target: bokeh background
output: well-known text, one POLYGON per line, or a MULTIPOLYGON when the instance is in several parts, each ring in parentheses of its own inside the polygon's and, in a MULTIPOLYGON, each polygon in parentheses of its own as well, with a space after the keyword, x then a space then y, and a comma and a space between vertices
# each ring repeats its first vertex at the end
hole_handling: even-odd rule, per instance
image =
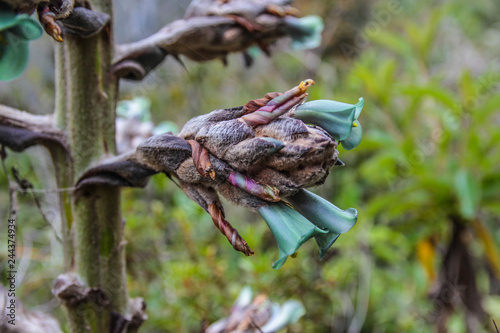
MULTIPOLYGON (((272 270, 271 263, 278 258, 278 250, 268 226, 258 215, 228 204, 227 217, 257 254, 248 258, 235 251, 213 226, 209 216, 163 175, 154 176, 145 189, 123 189, 123 217, 126 223, 128 285, 131 295, 146 299, 149 318, 143 326, 143 332, 200 332, 206 324, 226 316, 241 288, 246 285, 280 303, 291 298, 302 301, 308 313, 285 332, 496 332, 491 320, 500 321, 500 89, 500 2, 493 0, 466 1, 366 0, 299 0, 294 3, 304 14, 319 14, 325 21, 322 46, 308 51, 292 50, 287 39, 272 47, 272 58, 252 49, 256 58, 253 66, 246 69, 241 54, 229 55, 227 67, 217 61, 200 64, 184 60, 185 68, 171 57, 141 83, 122 82, 120 99, 149 98, 153 122, 169 120, 181 127, 189 118, 216 109, 241 105, 270 91, 284 91, 308 77, 317 82, 309 91, 309 99, 331 99, 354 104, 362 96, 366 105, 359 119, 365 133, 361 145, 353 151, 339 150, 346 167, 334 168, 325 185, 313 190, 343 209, 353 207, 359 210, 359 220, 351 231, 341 236, 324 260, 319 262, 314 242, 307 242, 281 270, 272 270)), ((18 223, 18 295, 28 308, 49 312, 64 321, 64 312, 51 295, 52 280, 62 271, 62 248, 29 194, 21 196, 18 223)), ((47 35, 31 44, 30 65, 22 77, 10 83, 0 83, 0 103, 36 113, 50 113, 54 106, 54 70, 52 42, 47 35)), ((117 43, 141 39, 181 16, 190 1, 116 0, 115 25, 117 43)), ((7 166, 14 166, 39 189, 56 188, 50 158, 42 148, 31 148, 19 155, 10 151, 7 166)), ((8 188, 4 172, 0 172, 0 244, 6 244, 8 188)), ((55 193, 37 193, 45 218, 57 228, 57 198, 55 193)), ((1 262, 7 261, 6 246, 0 253, 1 262)), ((3 284, 6 273, 2 264, 0 275, 3 284)))

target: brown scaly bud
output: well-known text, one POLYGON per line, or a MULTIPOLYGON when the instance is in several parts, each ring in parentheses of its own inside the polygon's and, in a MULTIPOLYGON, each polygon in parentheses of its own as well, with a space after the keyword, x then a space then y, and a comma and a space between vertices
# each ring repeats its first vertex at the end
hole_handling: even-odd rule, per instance
MULTIPOLYGON (((246 181, 241 177, 229 177, 229 181, 233 186, 265 201, 273 201, 269 198, 279 198, 278 194, 291 195, 301 188, 321 184, 328 174, 329 168, 335 164, 338 155, 337 142, 321 129, 308 126, 300 120, 285 115, 303 102, 308 87, 315 83, 311 80, 305 80, 299 85, 284 93, 269 93, 263 98, 248 102, 245 106, 223 112, 219 110, 192 119, 184 127, 179 136, 187 140, 194 140, 204 147, 215 157, 228 164, 231 169, 246 176, 246 181), (263 184, 276 190, 269 191, 254 184, 263 184), (266 193, 271 193, 275 193, 269 197, 266 193)), ((242 197, 231 192, 230 188, 224 187, 223 195, 234 202, 235 197, 242 197)), ((252 199, 251 208, 256 208, 252 199)), ((246 200, 237 200, 240 204, 246 200)))
POLYGON ((305 100, 307 88, 315 82, 311 80, 305 80, 299 85, 284 93, 269 93, 263 98, 252 101, 241 107, 225 110, 216 110, 208 114, 193 118, 184 127, 178 137, 168 134, 152 137, 138 147, 136 155, 140 161, 149 167, 166 173, 178 179, 184 192, 210 214, 214 223, 236 249, 248 255, 252 253, 248 246, 238 233, 224 218, 217 192, 236 204, 255 210, 274 202, 282 201, 282 196, 294 195, 299 189, 322 183, 328 174, 328 170, 337 160, 337 142, 319 128, 308 126, 300 120, 289 117, 289 113, 305 100))

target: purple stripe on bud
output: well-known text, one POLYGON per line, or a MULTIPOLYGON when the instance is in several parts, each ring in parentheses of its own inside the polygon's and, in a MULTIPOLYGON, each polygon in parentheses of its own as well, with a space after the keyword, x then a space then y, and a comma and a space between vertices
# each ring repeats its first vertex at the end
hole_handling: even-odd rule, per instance
POLYGON ((250 126, 255 126, 260 125, 267 124, 273 121, 273 120, 289 111, 292 107, 299 103, 308 96, 305 94, 299 96, 293 97, 281 105, 277 107, 272 110, 262 110, 269 106, 267 105, 253 112, 240 118, 243 120, 250 126))
POLYGON ((269 202, 277 202, 281 200, 279 196, 279 190, 276 188, 265 184, 261 184, 251 179, 236 171, 232 171, 228 178, 229 182, 234 186, 254 196, 269 202))
POLYGON ((248 125, 253 126, 270 123, 273 120, 287 112, 292 107, 298 103, 307 96, 306 92, 308 87, 314 84, 314 80, 308 79, 301 82, 299 85, 272 99, 265 105, 253 112, 241 117, 248 125))

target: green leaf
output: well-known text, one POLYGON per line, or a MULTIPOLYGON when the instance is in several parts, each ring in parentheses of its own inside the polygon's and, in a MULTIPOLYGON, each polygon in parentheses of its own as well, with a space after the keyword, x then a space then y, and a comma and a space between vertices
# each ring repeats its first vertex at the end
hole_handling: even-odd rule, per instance
POLYGON ((402 56, 409 56, 413 54, 412 46, 408 42, 408 40, 399 34, 387 32, 384 30, 382 30, 378 33, 369 37, 371 41, 380 45, 402 56))
POLYGON ((287 198, 298 212, 314 224, 323 229, 328 230, 328 234, 319 234, 315 236, 316 241, 320 250, 319 257, 322 258, 326 252, 333 244, 339 236, 339 235, 348 231, 353 227, 357 220, 357 211, 352 208, 346 210, 342 210, 323 198, 307 190, 300 190, 296 195, 287 198))
POLYGON ((437 31, 440 25, 443 14, 443 10, 437 9, 439 10, 434 11, 431 16, 428 24, 425 25, 425 29, 423 29, 423 33, 421 37, 419 46, 421 55, 425 58, 427 58, 431 52, 433 46, 434 46, 436 38, 438 35, 437 31))
POLYGON ((490 116, 497 115, 498 108, 500 110, 500 94, 494 94, 488 97, 484 102, 480 104, 480 106, 471 110, 471 115, 472 115, 475 126, 483 127, 484 123, 483 122, 487 121, 490 116))
POLYGON ((289 256, 295 253, 299 247, 309 239, 318 235, 328 233, 328 230, 323 230, 314 225, 298 212, 281 202, 261 207, 258 211, 265 220, 272 232, 278 244, 280 258, 271 265, 275 269, 281 268, 289 256))
POLYGON ((374 152, 380 149, 385 150, 389 147, 395 146, 395 138, 387 133, 383 131, 375 129, 371 129, 369 132, 365 133, 363 140, 363 145, 362 150, 369 152, 374 152))
POLYGON ((475 80, 470 70, 468 69, 463 71, 459 80, 459 84, 461 99, 461 103, 465 108, 470 109, 471 105, 475 105, 477 98, 476 94, 477 94, 476 90, 474 86, 474 82, 475 80))
POLYGON ((452 110, 455 110, 457 107, 457 99, 453 93, 448 89, 433 83, 426 85, 416 85, 412 84, 402 87, 401 90, 402 93, 407 95, 420 97, 421 96, 428 96, 433 97, 436 101, 440 102, 443 106, 447 107, 452 110))
MULTIPOLYGON (((360 98, 359 102, 354 105, 328 100, 318 100, 305 103, 297 107, 293 116, 294 117, 308 123, 319 126, 325 130, 336 140, 346 140, 349 136, 354 127, 353 126, 354 121, 359 117, 364 104, 363 98, 360 98)), ((355 137, 353 141, 353 142, 359 138, 355 137)))
POLYGON ((480 184, 472 176, 467 170, 458 170, 455 176, 455 187, 457 194, 460 207, 460 211, 463 217, 470 219, 474 217, 476 213, 480 197, 480 184))

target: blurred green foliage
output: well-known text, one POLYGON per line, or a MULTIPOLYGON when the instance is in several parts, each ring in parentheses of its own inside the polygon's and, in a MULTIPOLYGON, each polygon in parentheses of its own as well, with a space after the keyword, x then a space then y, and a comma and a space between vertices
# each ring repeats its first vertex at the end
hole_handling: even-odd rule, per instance
MULTIPOLYGON (((307 310, 306 315, 286 332, 427 332, 435 330, 440 305, 427 295, 436 286, 452 230, 451 217, 458 216, 467 231, 465 243, 473 260, 473 268, 482 303, 489 319, 500 319, 500 260, 498 251, 500 239, 500 152, 498 148, 500 119, 499 64, 495 60, 500 39, 499 3, 492 0, 477 1, 453 0, 437 3, 429 1, 379 1, 371 8, 358 6, 367 20, 337 44, 326 44, 313 51, 282 52, 288 48, 279 46, 272 58, 258 57, 252 69, 245 69, 239 55, 231 55, 227 68, 217 62, 204 64, 186 63, 187 72, 170 59, 141 84, 125 84, 122 90, 122 99, 143 96, 151 100, 153 121, 172 120, 181 126, 189 118, 215 109, 241 105, 270 91, 282 91, 311 76, 317 84, 309 89, 310 99, 332 99, 352 103, 364 96, 365 107, 360 119, 365 134, 360 146, 352 151, 340 150, 340 157, 347 165, 343 168, 334 168, 326 184, 314 191, 344 209, 355 206, 359 212, 358 224, 348 233, 341 236, 322 262, 318 261, 315 245, 307 242, 281 270, 274 271, 270 266, 279 254, 267 225, 257 215, 228 205, 227 217, 257 254, 248 258, 235 251, 212 225, 211 218, 162 175, 154 176, 146 189, 123 189, 123 216, 126 222, 127 260, 130 294, 146 299, 149 318, 143 326, 144 332, 200 332, 203 326, 227 315, 240 289, 246 285, 278 302, 291 298, 300 300, 307 310)), ((51 309, 50 281, 61 271, 60 263, 45 265, 43 251, 52 236, 27 196, 22 201, 18 235, 36 232, 35 250, 27 278, 20 286, 21 299, 30 307, 45 304, 43 309, 51 309)), ((321 14, 325 20, 325 30, 335 29, 334 20, 342 17, 329 1, 317 1, 309 8, 306 1, 298 2, 305 14, 321 14)), ((21 166, 22 175, 41 187, 54 185, 47 180, 36 183, 32 163, 23 155, 11 154, 8 162, 21 166)), ((466 332, 464 307, 459 305, 448 320, 447 327, 450 332, 466 332)), ((4 174, 0 175, 2 211, 7 208, 7 186, 4 174)), ((339 1, 339 8, 348 13, 350 1, 339 1)), ((479 327, 478 332, 493 332, 493 327, 479 327)), ((48 253, 47 257, 57 261, 61 256, 48 253)), ((62 309, 57 307, 55 313, 63 319, 62 309)))

